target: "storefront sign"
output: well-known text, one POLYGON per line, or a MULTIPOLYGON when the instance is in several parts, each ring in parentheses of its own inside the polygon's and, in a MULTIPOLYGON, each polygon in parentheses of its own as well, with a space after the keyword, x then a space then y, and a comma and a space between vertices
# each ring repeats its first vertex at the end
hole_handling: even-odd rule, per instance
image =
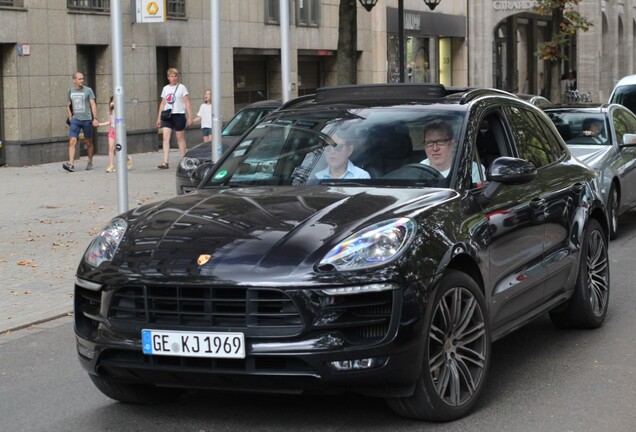
POLYGON ((493 9, 497 11, 524 10, 532 10, 537 4, 537 2, 533 0, 519 0, 515 1, 493 1, 493 9))

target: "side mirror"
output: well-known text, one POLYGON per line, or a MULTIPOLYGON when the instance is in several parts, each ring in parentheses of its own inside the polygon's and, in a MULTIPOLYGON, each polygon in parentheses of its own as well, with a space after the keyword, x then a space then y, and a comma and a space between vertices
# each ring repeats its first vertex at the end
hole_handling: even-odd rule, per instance
POLYGON ((193 171, 190 175, 190 181, 195 187, 199 185, 203 180, 212 170, 214 166, 214 162, 207 162, 200 165, 196 168, 193 171))
POLYGON ((509 157, 499 157, 493 161, 488 169, 487 175, 487 179, 490 183, 486 187, 478 198, 479 202, 484 205, 497 194, 503 184, 509 185, 520 184, 529 182, 536 178, 537 173, 536 168, 531 162, 521 159, 509 157))
POLYGON ((636 134, 626 133, 627 134, 623 134, 623 145, 627 145, 629 146, 636 145, 636 134))
POLYGON ((530 182, 536 177, 537 173, 536 167, 531 162, 521 159, 509 157, 499 157, 492 162, 488 170, 487 179, 492 182, 496 182, 506 184, 520 184, 530 182))

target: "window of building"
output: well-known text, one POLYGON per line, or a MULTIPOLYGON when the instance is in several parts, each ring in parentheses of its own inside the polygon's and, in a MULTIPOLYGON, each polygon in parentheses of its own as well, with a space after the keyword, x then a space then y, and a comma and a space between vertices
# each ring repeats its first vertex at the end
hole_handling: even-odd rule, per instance
POLYGON ((67 8, 69 9, 81 11, 110 12, 110 0, 67 0, 67 8))
POLYGON ((296 0, 296 22, 298 26, 313 26, 317 27, 320 23, 320 0, 296 0))
POLYGON ((265 0, 265 23, 270 24, 279 24, 280 11, 279 6, 280 3, 279 0, 265 0))
POLYGON ((0 8, 1 6, 18 7, 23 7, 24 0, 0 0, 0 8))
POLYGON ((167 17, 176 18, 185 18, 186 16, 185 0, 167 0, 167 17))

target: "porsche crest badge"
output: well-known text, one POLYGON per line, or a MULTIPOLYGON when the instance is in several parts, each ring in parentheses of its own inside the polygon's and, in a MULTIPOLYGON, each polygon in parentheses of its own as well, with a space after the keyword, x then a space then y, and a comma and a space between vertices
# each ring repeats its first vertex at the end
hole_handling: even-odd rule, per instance
POLYGON ((206 254, 202 254, 198 257, 197 262, 197 263, 200 267, 201 266, 207 263, 212 257, 212 255, 206 254))

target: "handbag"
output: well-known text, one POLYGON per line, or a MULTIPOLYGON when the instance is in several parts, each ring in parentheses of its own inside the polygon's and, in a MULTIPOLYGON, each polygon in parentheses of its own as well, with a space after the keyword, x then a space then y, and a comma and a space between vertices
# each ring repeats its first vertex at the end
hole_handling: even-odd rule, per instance
MULTIPOLYGON (((172 112, 172 109, 170 108, 168 109, 166 109, 161 112, 161 120, 166 121, 170 120, 172 112)), ((177 91, 180 84, 180 82, 175 89, 175 91, 173 94, 173 98, 177 97, 176 96, 176 91, 177 91)))

